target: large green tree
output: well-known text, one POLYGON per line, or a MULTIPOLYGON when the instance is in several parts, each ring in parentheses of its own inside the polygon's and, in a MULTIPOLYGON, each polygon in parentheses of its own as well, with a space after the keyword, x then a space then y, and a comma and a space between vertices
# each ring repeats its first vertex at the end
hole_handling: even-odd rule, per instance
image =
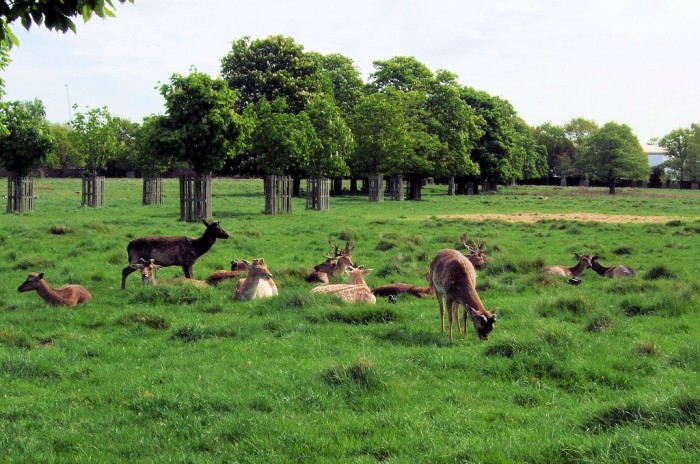
POLYGON ((547 163, 551 175, 557 177, 566 177, 575 174, 576 170, 575 163, 576 150, 572 140, 568 138, 566 133, 562 127, 554 125, 550 123, 545 123, 533 129, 536 142, 545 147, 547 154, 547 163))
POLYGON ((589 176, 586 161, 583 153, 586 149, 589 139, 601 128, 594 121, 580 117, 573 118, 564 125, 563 128, 567 137, 572 143, 574 147, 574 153, 573 157, 576 174, 583 180, 589 176))
POLYGON ((612 196, 616 193, 616 186, 620 180, 648 180, 650 173, 647 157, 638 139, 633 133, 629 126, 613 122, 608 122, 588 138, 583 155, 582 162, 593 179, 606 183, 612 196))
POLYGON ((161 175, 171 167, 180 151, 179 140, 176 132, 171 129, 167 115, 153 115, 144 118, 136 133, 135 142, 135 148, 130 154, 129 161, 146 177, 157 177, 161 175))
POLYGON ((49 167, 62 169, 69 168, 85 167, 85 160, 82 152, 76 143, 76 138, 73 133, 73 129, 69 124, 57 123, 51 124, 51 132, 55 139, 56 143, 55 147, 47 157, 46 163, 49 167))
POLYGON ((45 119, 45 110, 43 104, 39 99, 31 101, 23 101, 1 102, 0 107, 0 119, 7 131, 0 135, 0 165, 16 176, 25 176, 42 163, 55 146, 55 140, 52 135, 49 123, 45 119))
MULTIPOLYGON (((340 54, 335 54, 323 55, 310 52, 310 55, 316 59, 320 64, 323 79, 329 80, 335 102, 339 108, 343 118, 347 118, 352 112, 354 108, 363 94, 364 84, 362 80, 358 69, 352 59, 340 54)), ((322 85, 322 89, 329 86, 322 85)))
POLYGON ((108 109, 104 106, 100 108, 91 108, 85 112, 75 111, 70 122, 75 140, 76 145, 81 153, 87 168, 93 175, 106 168, 109 161, 115 159, 122 149, 118 125, 108 109))
POLYGON ((308 114, 310 121, 313 126, 318 142, 315 149, 310 151, 307 165, 305 171, 310 177, 342 177, 349 174, 346 160, 354 150, 355 146, 351 131, 341 114, 340 109, 331 95, 315 97, 306 107, 304 113, 308 114))
MULTIPOLYGON (((0 0, 0 42, 10 47, 19 43, 17 38, 11 29, 10 25, 18 20, 27 31, 34 24, 65 33, 69 30, 76 32, 76 27, 72 19, 80 15, 86 23, 94 14, 100 18, 114 17, 114 0, 0 0)), ((122 4, 128 1, 133 4, 134 0, 117 0, 122 4)))
POLYGON ((672 131, 659 140, 659 146, 663 147, 667 152, 668 159, 664 162, 664 167, 671 169, 674 173, 679 181, 696 181, 700 179, 700 125, 694 124, 689 128, 680 128, 672 131))

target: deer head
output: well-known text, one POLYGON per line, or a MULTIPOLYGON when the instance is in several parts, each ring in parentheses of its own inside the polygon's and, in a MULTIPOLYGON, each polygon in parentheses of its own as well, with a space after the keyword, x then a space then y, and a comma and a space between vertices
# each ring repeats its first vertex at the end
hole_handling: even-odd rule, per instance
POLYGON ((147 260, 141 257, 139 263, 133 263, 129 266, 133 269, 140 269, 141 274, 142 278, 142 283, 148 285, 155 285, 155 271, 163 267, 156 264, 154 259, 147 260))
POLYGON ((467 243, 467 234, 462 234, 460 237, 460 243, 471 253, 467 257, 472 264, 476 269, 481 269, 485 267, 488 262, 488 258, 485 255, 483 251, 484 247, 484 243, 482 242, 479 244, 473 241, 471 245, 467 243))
POLYGON ((38 274, 33 272, 28 275, 26 280, 16 289, 20 292, 25 292, 35 290, 40 287, 42 281, 45 273, 40 273, 38 274))
POLYGON ((202 222, 207 228, 207 233, 214 237, 218 239, 228 239, 229 235, 220 225, 219 221, 214 221, 210 223, 203 219, 202 222))
MULTIPOLYGON (((495 309, 489 313, 489 311, 477 312, 475 309, 470 307, 470 315, 475 329, 480 339, 485 340, 493 329, 497 318, 495 309)), ((466 319, 465 324, 466 326, 466 319)))

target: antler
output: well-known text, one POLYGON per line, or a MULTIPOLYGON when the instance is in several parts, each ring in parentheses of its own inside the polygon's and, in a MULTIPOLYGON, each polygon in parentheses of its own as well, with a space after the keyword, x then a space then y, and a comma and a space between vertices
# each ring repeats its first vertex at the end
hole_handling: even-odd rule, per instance
POLYGON ((331 247, 334 248, 334 256, 337 257, 343 254, 339 251, 339 247, 338 246, 333 244, 332 241, 332 235, 329 235, 329 237, 328 242, 331 247))
POLYGON ((353 250, 355 246, 354 243, 346 241, 345 247, 343 253, 345 255, 350 255, 351 251, 353 250))
POLYGON ((472 245, 467 244, 467 234, 465 233, 460 236, 460 243, 471 252, 475 253, 479 251, 483 251, 484 243, 483 241, 479 244, 477 244, 473 239, 472 241, 472 245))

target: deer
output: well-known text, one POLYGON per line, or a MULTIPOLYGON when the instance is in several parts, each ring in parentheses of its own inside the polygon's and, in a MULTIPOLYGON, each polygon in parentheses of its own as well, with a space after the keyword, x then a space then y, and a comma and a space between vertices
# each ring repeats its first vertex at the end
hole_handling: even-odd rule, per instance
POLYGON ((92 296, 86 287, 79 285, 66 285, 59 288, 52 288, 44 279, 44 273, 36 273, 32 272, 28 276, 26 280, 16 289, 20 292, 36 291, 41 298, 48 303, 55 306, 69 306, 74 307, 81 303, 92 300, 92 296))
POLYGON ((180 283, 193 285, 199 287, 210 287, 205 281, 181 277, 172 278, 160 280, 156 280, 156 270, 164 266, 157 265, 154 259, 147 259, 140 258, 140 262, 131 265, 136 269, 140 269, 142 278, 142 283, 145 285, 150 285, 154 286, 160 283, 171 284, 180 284, 180 283))
POLYGON ((457 323, 458 334, 461 330, 458 311, 460 304, 463 308, 464 332, 465 336, 467 332, 467 315, 471 318, 474 329, 481 340, 487 339, 496 321, 496 310, 488 311, 484 306, 476 290, 476 272, 470 260, 457 250, 449 249, 443 249, 438 252, 431 262, 429 274, 429 284, 434 290, 440 313, 442 332, 445 333, 444 312, 447 307, 449 322, 449 334, 448 339, 452 342, 453 330, 453 322, 457 323))
POLYGON ((349 302, 363 302, 371 304, 376 304, 376 298, 365 282, 364 277, 373 271, 373 269, 365 269, 361 266, 355 267, 350 265, 344 272, 348 274, 350 283, 346 284, 335 284, 318 286, 311 289, 311 293, 327 293, 335 295, 339 297, 344 301, 349 302))
POLYGON ((574 256, 579 260, 578 264, 572 267, 569 267, 561 265, 550 265, 542 267, 539 272, 545 275, 558 276, 573 277, 577 278, 588 268, 593 264, 591 263, 593 256, 588 254, 582 254, 574 253, 574 256))
POLYGON ((209 222, 202 220, 207 229, 199 239, 187 236, 149 236, 132 240, 127 247, 127 251, 130 264, 122 270, 121 290, 125 289, 126 278, 139 267, 133 264, 138 264, 140 259, 153 259, 161 267, 177 265, 182 267, 185 278, 193 279, 193 266, 197 259, 210 250, 217 239, 229 239, 229 234, 223 229, 218 221, 209 222))
POLYGON ((278 295, 278 290, 272 278, 274 276, 270 272, 263 258, 254 259, 252 263, 245 260, 242 260, 248 271, 247 277, 239 280, 234 291, 234 298, 237 300, 252 300, 262 298, 270 297, 278 295))
POLYGON ((488 264, 488 259, 483 252, 484 248, 484 243, 477 244, 476 242, 472 241, 472 245, 467 244, 467 233, 460 235, 460 243, 471 253, 466 256, 471 262, 475 269, 482 269, 488 264))
POLYGON ((231 262, 230 271, 224 270, 216 271, 209 276, 206 280, 207 284, 213 286, 217 286, 225 281, 235 279, 240 277, 246 272, 247 268, 245 264, 242 260, 235 260, 231 262))
POLYGON ((385 284, 372 289, 372 293, 376 296, 395 296, 402 293, 410 294, 419 298, 430 298, 434 296, 434 289, 429 286, 427 287, 423 287, 406 283, 399 283, 385 284))
POLYGON ((609 278, 628 277, 636 277, 636 271, 630 267, 625 265, 618 265, 609 267, 601 265, 598 261, 598 256, 593 256, 591 260, 591 268, 598 274, 609 278))
POLYGON ((332 244, 332 236, 329 236, 328 243, 334 250, 334 256, 325 255, 326 260, 322 263, 314 267, 314 271, 306 278, 307 282, 319 282, 323 284, 328 284, 337 275, 343 273, 348 266, 353 266, 352 257, 352 251, 355 245, 347 241, 342 251, 339 246, 332 244))

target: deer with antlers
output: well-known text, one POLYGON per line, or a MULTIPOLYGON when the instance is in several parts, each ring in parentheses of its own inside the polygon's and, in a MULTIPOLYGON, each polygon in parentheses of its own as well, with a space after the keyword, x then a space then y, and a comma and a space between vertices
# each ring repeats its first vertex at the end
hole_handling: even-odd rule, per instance
POLYGON ((465 336, 467 329, 467 317, 470 317, 474 328, 480 339, 486 339, 494 327, 496 320, 496 311, 488 311, 483 304, 476 290, 476 272, 470 260, 457 250, 445 249, 438 252, 432 261, 430 266, 429 279, 430 287, 434 289, 436 297, 438 301, 441 320, 442 332, 445 331, 444 317, 445 307, 447 308, 449 321, 449 340, 452 340, 453 330, 453 322, 457 323, 458 333, 461 329, 458 312, 460 304, 463 308, 464 328, 465 336))
POLYGON ((346 241, 344 249, 341 250, 340 247, 332 243, 332 236, 329 236, 328 243, 334 250, 334 256, 326 255, 326 260, 314 267, 314 271, 306 278, 307 282, 319 282, 323 284, 327 284, 337 275, 341 274, 348 266, 353 266, 352 253, 355 245, 350 242, 346 241))
POLYGON ((482 269, 486 266, 488 262, 488 258, 484 255, 484 243, 482 242, 478 244, 472 240, 472 244, 471 245, 467 243, 467 233, 460 235, 460 243, 471 253, 466 256, 473 265, 475 269, 482 269))

